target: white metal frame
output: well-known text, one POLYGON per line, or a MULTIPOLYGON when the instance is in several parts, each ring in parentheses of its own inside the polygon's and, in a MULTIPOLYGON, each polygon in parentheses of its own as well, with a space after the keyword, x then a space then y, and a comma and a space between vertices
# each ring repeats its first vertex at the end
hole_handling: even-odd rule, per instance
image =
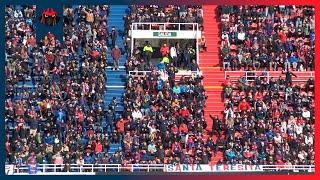
POLYGON ((198 26, 199 27, 198 23, 157 23, 159 22, 146 23, 142 22, 144 23, 132 23, 132 30, 149 30, 154 31, 152 30, 161 31, 166 31, 171 29, 166 29, 166 25, 178 25, 178 30, 172 30, 175 31, 199 31, 199 30, 198 26), (181 25, 192 25, 192 30, 190 29, 187 30, 181 29, 181 25), (140 25, 149 25, 149 29, 138 29, 139 24, 140 25), (161 24, 164 28, 162 29, 158 28, 160 29, 152 29, 151 26, 154 25, 159 25, 159 28, 161 24))
MULTIPOLYGON (((63 172, 63 165, 49 164, 37 164, 37 170, 38 170, 37 174, 42 175, 63 175, 70 174, 76 175, 87 174, 92 175, 97 172, 109 172, 113 170, 113 172, 133 172, 137 171, 146 172, 155 171, 162 172, 166 172, 165 168, 165 164, 130 164, 126 165, 116 164, 85 164, 81 166, 74 164, 70 164, 71 172, 63 172)), ((302 172, 300 171, 311 173, 315 173, 315 165, 260 165, 262 168, 262 172, 277 172, 281 171, 296 172, 302 172)), ((24 175, 28 174, 28 165, 23 165, 19 167, 14 167, 13 170, 14 170, 13 175, 24 175)), ((225 171, 223 172, 227 173, 230 171, 225 171)), ((250 173, 250 171, 245 171, 250 173)), ((242 171, 237 171, 240 172, 242 171)), ((216 172, 211 172, 214 173, 216 172)))
MULTIPOLYGON (((152 23, 132 23, 130 27, 131 27, 131 35, 132 33, 132 31, 138 31, 136 30, 143 31, 166 31, 170 32, 181 31, 199 31, 199 24, 197 23, 162 23, 154 22, 152 23), (166 25, 172 25, 174 24, 178 25, 178 30, 170 30, 166 29, 166 25), (192 25, 192 30, 191 29, 185 30, 181 30, 181 25, 192 25), (162 29, 152 29, 151 26, 153 25, 159 25, 159 28, 162 24, 164 28, 162 29), (138 29, 138 26, 141 25, 144 27, 144 25, 149 25, 149 28, 147 29, 138 29)), ((196 41, 196 46, 197 60, 198 65, 199 63, 199 39, 200 38, 196 37, 192 39, 195 39, 196 41)), ((136 37, 132 37, 132 35, 131 36, 131 55, 132 55, 134 47, 134 39, 136 39, 136 37)), ((168 37, 164 37, 167 39, 172 39, 174 38, 168 37)))

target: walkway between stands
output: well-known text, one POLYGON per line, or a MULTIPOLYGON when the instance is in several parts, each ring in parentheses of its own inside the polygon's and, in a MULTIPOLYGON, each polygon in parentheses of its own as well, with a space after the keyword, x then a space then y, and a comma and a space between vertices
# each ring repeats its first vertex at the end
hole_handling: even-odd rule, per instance
MULTIPOLYGON (((115 96, 117 104, 116 109, 116 116, 117 118, 122 114, 123 110, 123 96, 125 87, 126 77, 126 73, 124 65, 126 60, 126 54, 124 55, 122 54, 120 58, 119 67, 119 71, 113 71, 112 66, 108 66, 106 72, 107 80, 106 84, 105 103, 106 111, 108 106, 111 102, 115 96)), ((111 32, 112 27, 115 27, 117 34, 116 44, 120 49, 124 49, 123 40, 124 22, 123 17, 126 13, 128 5, 111 5, 110 10, 108 26, 108 32, 111 32)), ((111 144, 110 147, 109 154, 114 154, 119 148, 121 144, 111 144)), ((112 62, 111 52, 112 48, 110 46, 108 53, 108 59, 109 63, 112 62)))
MULTIPOLYGON (((220 68, 219 47, 220 46, 219 39, 219 19, 217 12, 218 10, 216 5, 203 5, 204 31, 204 35, 206 39, 207 47, 207 52, 200 53, 199 58, 200 59, 199 64, 204 76, 203 83, 206 90, 206 94, 208 97, 206 104, 205 113, 205 118, 207 122, 207 128, 211 133, 212 125, 212 121, 209 115, 218 115, 219 119, 223 119, 223 114, 224 106, 222 98, 222 84, 224 81, 224 71, 220 68)), ((223 152, 217 152, 216 156, 212 157, 211 162, 214 163, 223 157, 223 152)), ((216 137, 213 138, 216 140, 216 137)))

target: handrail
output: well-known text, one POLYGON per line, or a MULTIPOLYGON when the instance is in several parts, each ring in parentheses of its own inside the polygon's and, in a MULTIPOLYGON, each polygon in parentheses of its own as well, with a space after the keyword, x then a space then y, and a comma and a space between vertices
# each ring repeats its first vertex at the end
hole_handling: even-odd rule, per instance
MULTIPOLYGON (((129 71, 128 75, 130 76, 137 77, 143 77, 147 75, 147 74, 153 72, 151 71, 129 71)), ((186 71, 186 73, 185 73, 182 71, 178 73, 176 73, 176 76, 189 76, 201 74, 200 75, 203 73, 200 71, 186 71)))
MULTIPOLYGON (((268 78, 268 82, 271 77, 275 77, 277 78, 283 73, 280 71, 225 71, 225 80, 228 74, 231 80, 232 81, 236 81, 239 79, 234 80, 231 78, 240 78, 239 76, 239 74, 243 73, 240 76, 245 76, 246 80, 249 81, 255 81, 247 78, 253 77, 255 78, 259 76, 260 77, 266 77, 268 78), (248 75, 248 73, 254 73, 254 75, 248 75), (237 75, 232 75, 232 74, 236 74, 237 75)), ((297 71, 292 73, 297 73, 302 74, 304 75, 299 75, 298 78, 307 78, 314 77, 314 71, 297 71)), ((303 80, 299 80, 294 78, 291 80, 294 82, 298 82, 303 80)))
POLYGON ((161 30, 165 31, 170 30, 172 29, 167 29, 166 25, 178 25, 178 29, 174 29, 176 32, 176 30, 181 31, 187 30, 192 31, 199 31, 198 23, 172 23, 152 22, 135 22, 133 23, 132 24, 132 30, 161 30), (192 25, 192 29, 185 29, 181 28, 182 24, 184 26, 192 25), (157 29, 153 29, 152 26, 153 25, 159 25, 159 28, 157 29), (146 26, 147 24, 148 28, 144 28, 143 25, 146 26), (160 28, 160 26, 163 26, 163 29, 160 28), (141 28, 138 28, 138 26, 141 26, 141 28))
MULTIPOLYGON (((167 172, 166 167, 168 167, 168 164, 129 164, 125 165, 117 164, 86 164, 80 165, 74 164, 70 164, 70 173, 77 174, 87 173, 110 172, 128 172, 143 171, 148 172, 152 171, 167 172)), ((288 171, 297 172, 302 171, 311 172, 315 172, 315 165, 257 165, 261 168, 261 172, 265 172, 288 171)), ((60 165, 56 164, 37 164, 37 174, 62 174, 68 172, 64 168, 64 164, 60 165)), ((29 173, 29 169, 27 165, 16 166, 14 165, 6 165, 6 170, 12 168, 10 169, 14 171, 10 174, 18 175, 27 174, 29 173)), ((232 172, 232 170, 225 170, 222 172, 232 172)), ((207 164, 201 164, 199 165, 210 166, 207 164)), ((241 172, 241 170, 237 170, 237 172, 241 172)), ((251 171, 245 170, 249 173, 251 171)), ((252 172, 256 172, 253 169, 252 172)), ((216 170, 211 172, 217 172, 216 170)), ((5 173, 9 174, 8 172, 5 173)), ((172 165, 175 166, 177 165, 172 165)), ((170 171, 173 172, 175 171, 170 171)))
POLYGON ((128 75, 134 77, 144 77, 148 74, 146 73, 150 73, 153 71, 129 71, 128 75))

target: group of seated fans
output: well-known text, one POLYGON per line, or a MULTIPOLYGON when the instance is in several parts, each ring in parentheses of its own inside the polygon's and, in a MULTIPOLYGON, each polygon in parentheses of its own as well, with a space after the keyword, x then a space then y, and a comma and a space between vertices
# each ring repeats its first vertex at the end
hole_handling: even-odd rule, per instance
POLYGON ((282 69, 299 71, 314 70, 315 34, 315 11, 314 7, 306 6, 255 6, 220 6, 221 30, 221 54, 223 61, 223 65, 226 70, 265 70, 276 71, 282 69))
POLYGON ((291 76, 297 76, 291 71, 314 71, 314 52, 315 44, 314 7, 304 6, 219 6, 221 25, 221 54, 224 70, 231 70, 282 71, 282 76, 269 78, 266 73, 256 74, 256 79, 243 76, 234 83, 228 76, 224 84, 224 94, 225 106, 223 126, 213 125, 213 132, 224 139, 226 144, 224 151, 224 161, 228 163, 239 163, 281 165, 307 165, 314 164, 315 152, 314 146, 315 138, 314 126, 315 120, 314 81, 311 77, 307 82, 299 83, 293 81, 291 76))
POLYGON ((70 8, 66 7, 64 13, 64 27, 63 42, 59 42, 54 35, 49 32, 44 38, 37 37, 40 41, 37 46, 34 27, 35 19, 35 9, 27 6, 6 6, 6 58, 6 100, 5 104, 6 116, 5 120, 6 130, 5 146, 6 152, 6 162, 17 165, 26 164, 30 162, 45 163, 80 163, 83 158, 85 163, 91 162, 92 156, 100 154, 102 142, 107 147, 108 140, 101 136, 101 125, 105 115, 104 108, 106 54, 107 48, 106 44, 107 36, 106 30, 107 22, 108 6, 83 6, 70 8))
MULTIPOLYGON (((118 121, 117 127, 122 136, 124 141, 123 147, 126 162, 133 163, 137 162, 154 164, 173 163, 208 163, 212 154, 211 148, 213 148, 213 143, 209 148, 204 148, 208 142, 204 143, 203 134, 206 124, 203 117, 203 108, 206 101, 204 88, 201 84, 202 77, 198 76, 188 77, 183 77, 175 83, 175 77, 176 69, 172 63, 166 64, 160 63, 157 67, 151 66, 147 69, 149 73, 143 75, 139 74, 132 74, 128 79, 124 98, 125 110, 123 118, 118 121)), ((144 62, 139 54, 128 59, 127 64, 135 64, 134 67, 140 69, 144 62)))
MULTIPOLYGON (((162 23, 160 24, 152 24, 151 27, 147 25, 145 26, 141 26, 138 28, 145 29, 149 29, 151 28, 157 30, 166 28, 168 30, 178 30, 178 24, 166 24, 166 27, 163 26, 163 24, 168 23, 198 23, 202 28, 203 22, 203 12, 201 6, 192 5, 186 6, 188 5, 169 5, 165 6, 157 5, 130 5, 130 16, 125 16, 126 27, 127 32, 130 28, 130 24, 135 22, 140 23, 162 23)), ((187 29, 192 29, 192 26, 185 25, 183 29, 180 26, 180 30, 187 29)))
MULTIPOLYGON (((300 84, 294 84, 290 78, 291 74, 287 72, 284 79, 281 75, 278 79, 271 77, 269 81, 263 74, 254 79, 246 79, 243 75, 235 84, 228 76, 224 84, 225 114, 225 125, 224 129, 227 145, 225 149, 225 157, 227 162, 234 163, 247 162, 255 164, 271 164, 283 165, 300 164, 307 165, 314 164, 315 153, 314 144, 314 136, 315 138, 314 126, 315 120, 314 81, 311 77, 306 83, 300 84)), ((221 128, 216 128, 215 132, 221 132, 221 128)))
MULTIPOLYGON (((64 7, 63 43, 50 33, 38 43, 35 38, 35 6, 6 6, 6 64, 5 139, 6 163, 20 165, 34 163, 63 165, 64 171, 70 171, 70 164, 123 164, 210 164, 217 154, 223 152, 223 157, 216 163, 225 164, 267 164, 271 165, 296 164, 314 165, 314 122, 315 118, 314 89, 315 84, 312 78, 302 84, 297 84, 292 81, 293 73, 289 70, 314 70, 314 9, 306 6, 281 6, 277 7, 253 6, 220 6, 222 33, 221 54, 227 68, 234 70, 241 68, 250 69, 278 70, 281 66, 285 77, 273 78, 268 79, 264 74, 259 74, 257 78, 249 79, 244 76, 235 82, 228 76, 224 84, 225 119, 213 118, 212 132, 208 132, 204 111, 207 98, 201 75, 182 76, 180 80, 176 78, 177 68, 182 66, 197 72, 199 68, 190 45, 181 51, 178 43, 171 47, 164 45, 160 50, 163 59, 156 65, 150 64, 149 43, 141 52, 134 48, 125 65, 127 73, 132 72, 128 77, 123 97, 124 113, 117 118, 115 111, 116 99, 108 107, 104 103, 106 80, 105 70, 110 59, 107 55, 109 43, 108 21, 109 7, 101 5, 64 7), (121 148, 113 154, 108 153, 112 143, 121 144, 121 148), (133 71, 146 71, 143 74, 133 71)), ((125 27, 128 32, 131 22, 154 22, 203 23, 201 6, 144 6, 130 5, 131 16, 125 17, 125 27)), ((111 38, 113 48, 116 40, 111 38)))

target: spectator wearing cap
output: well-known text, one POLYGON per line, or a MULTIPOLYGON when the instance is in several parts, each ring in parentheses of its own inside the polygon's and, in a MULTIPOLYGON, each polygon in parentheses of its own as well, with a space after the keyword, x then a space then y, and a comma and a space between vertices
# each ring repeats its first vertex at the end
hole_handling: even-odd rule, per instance
POLYGON ((116 27, 112 27, 111 34, 110 32, 110 36, 112 43, 112 47, 115 47, 115 43, 117 38, 117 32, 115 28, 116 27))

